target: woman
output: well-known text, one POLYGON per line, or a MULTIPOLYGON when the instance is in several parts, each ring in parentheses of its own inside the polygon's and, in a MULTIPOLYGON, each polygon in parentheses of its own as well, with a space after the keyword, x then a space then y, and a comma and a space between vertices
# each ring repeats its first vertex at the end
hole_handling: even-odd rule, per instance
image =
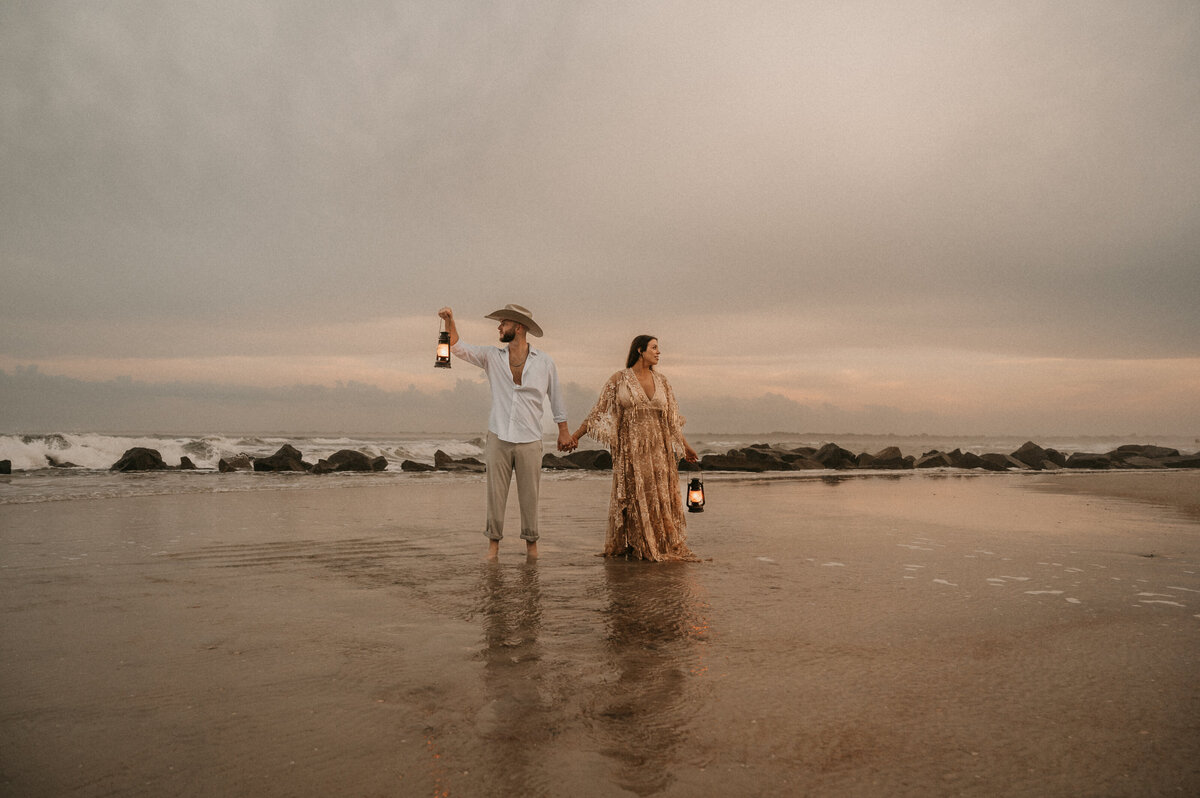
POLYGON ((670 384, 655 368, 661 358, 658 343, 654 336, 641 335, 632 341, 625 369, 614 374, 605 385, 596 404, 572 438, 575 445, 586 434, 609 448, 613 458, 613 479, 604 555, 650 560, 699 560, 686 546, 686 524, 678 474, 679 450, 690 463, 699 458, 681 433, 685 420, 679 413, 670 384))

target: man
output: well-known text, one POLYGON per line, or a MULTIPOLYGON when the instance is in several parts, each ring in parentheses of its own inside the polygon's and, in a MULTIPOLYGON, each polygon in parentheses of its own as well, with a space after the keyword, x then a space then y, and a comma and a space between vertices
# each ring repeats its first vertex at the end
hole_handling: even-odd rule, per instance
POLYGON ((558 427, 558 450, 569 451, 575 446, 569 432, 564 400, 559 386, 556 367, 549 355, 530 346, 526 336, 542 337, 542 331, 529 310, 518 305, 510 304, 484 317, 499 321, 500 342, 508 346, 473 346, 460 342, 451 308, 445 307, 438 312, 449 333, 452 355, 484 369, 490 384, 492 400, 485 451, 487 471, 487 524, 485 534, 489 539, 488 559, 496 559, 503 532, 508 493, 515 472, 521 520, 521 538, 526 541, 528 558, 537 558, 538 523, 537 509, 541 470, 543 402, 548 398, 553 417, 558 427))

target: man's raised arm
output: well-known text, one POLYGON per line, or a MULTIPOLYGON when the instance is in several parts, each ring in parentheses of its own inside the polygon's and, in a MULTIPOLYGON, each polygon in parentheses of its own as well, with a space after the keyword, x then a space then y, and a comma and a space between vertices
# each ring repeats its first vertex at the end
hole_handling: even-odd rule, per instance
POLYGON ((450 340, 450 346, 458 344, 459 336, 457 332, 452 310, 450 307, 443 307, 438 312, 438 316, 445 321, 450 340))

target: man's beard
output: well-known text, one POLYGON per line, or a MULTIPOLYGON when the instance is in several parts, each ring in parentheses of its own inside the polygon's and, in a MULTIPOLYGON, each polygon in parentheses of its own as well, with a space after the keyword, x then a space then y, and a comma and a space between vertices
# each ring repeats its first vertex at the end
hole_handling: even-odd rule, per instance
POLYGON ((505 343, 512 342, 515 338, 515 332, 509 331, 501 334, 500 338, 500 342, 505 343))

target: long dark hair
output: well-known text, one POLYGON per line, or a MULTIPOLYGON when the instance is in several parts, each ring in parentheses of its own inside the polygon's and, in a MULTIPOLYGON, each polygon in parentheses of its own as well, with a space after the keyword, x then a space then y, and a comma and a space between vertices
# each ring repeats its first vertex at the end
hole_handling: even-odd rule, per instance
POLYGON ((633 339, 627 359, 626 368, 631 368, 639 360, 651 341, 656 340, 656 336, 646 335, 639 335, 633 339))

